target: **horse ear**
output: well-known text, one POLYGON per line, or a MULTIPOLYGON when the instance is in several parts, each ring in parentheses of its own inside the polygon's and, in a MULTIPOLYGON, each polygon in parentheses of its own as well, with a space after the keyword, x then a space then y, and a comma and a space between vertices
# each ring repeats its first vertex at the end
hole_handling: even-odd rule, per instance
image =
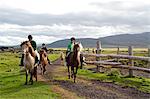
POLYGON ((79 44, 79 42, 76 42, 76 44, 79 44))
POLYGON ((21 47, 23 44, 23 40, 20 45, 21 47))

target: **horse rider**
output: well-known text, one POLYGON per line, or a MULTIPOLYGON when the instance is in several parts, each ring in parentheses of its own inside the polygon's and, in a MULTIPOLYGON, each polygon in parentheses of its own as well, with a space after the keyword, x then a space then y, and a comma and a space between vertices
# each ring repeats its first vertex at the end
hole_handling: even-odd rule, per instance
MULTIPOLYGON (((41 49, 45 50, 46 54, 47 56, 48 49, 47 50, 46 44, 43 43, 41 49)), ((48 56, 47 57, 48 63, 51 64, 52 64, 49 59, 48 56)))
POLYGON ((76 40, 73 36, 70 40, 72 41, 68 44, 66 55, 67 56, 69 56, 70 53, 74 51, 73 50, 76 40))
POLYGON ((66 62, 68 62, 69 55, 73 52, 73 50, 76 40, 73 36, 70 40, 72 41, 68 44, 68 45, 66 53, 66 62))
MULTIPOLYGON (((33 48, 36 54, 37 55, 35 59, 35 63, 37 63, 39 60, 39 55, 36 49, 37 49, 37 45, 35 41, 33 39, 32 35, 28 35, 28 40, 30 41, 31 45, 33 48)), ((24 53, 23 55, 22 53, 21 61, 19 66, 23 66, 24 53)))

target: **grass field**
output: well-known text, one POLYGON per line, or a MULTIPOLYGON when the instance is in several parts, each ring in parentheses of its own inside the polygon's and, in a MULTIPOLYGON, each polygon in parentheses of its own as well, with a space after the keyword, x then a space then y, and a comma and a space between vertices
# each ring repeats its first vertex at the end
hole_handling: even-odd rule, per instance
MULTIPOLYGON (((36 82, 35 81, 33 85, 24 85, 25 81, 25 74, 24 72, 20 72, 19 61, 20 63, 20 55, 16 53, 12 53, 7 52, 3 53, 0 53, 0 99, 43 99, 57 99, 61 98, 60 94, 54 93, 52 89, 52 86, 47 84, 46 83, 41 81, 36 82)), ((86 69, 80 70, 79 69, 78 76, 76 77, 80 77, 89 80, 98 80, 104 82, 110 82, 121 85, 121 86, 126 87, 133 87, 142 91, 150 93, 150 80, 149 78, 139 77, 129 78, 131 77, 125 77, 119 74, 117 70, 114 69, 114 70, 109 73, 93 73, 92 71, 88 70, 86 70, 87 68, 92 66, 86 66, 86 69)), ((50 54, 48 57, 52 62, 56 60, 60 55, 58 54, 50 54)), ((141 56, 145 56, 147 52, 147 49, 136 49, 135 52, 144 52, 144 54, 138 54, 141 56)), ((61 77, 57 77, 57 73, 56 75, 56 80, 63 80, 68 81, 67 76, 61 77)), ((110 53, 117 51, 114 49, 108 50, 110 49, 106 49, 103 51, 107 54, 108 53, 110 53)), ((58 72, 62 68, 63 72, 66 72, 66 67, 60 67, 59 69, 58 67, 58 72)), ((122 53, 128 50, 123 49, 122 53)))
POLYGON ((108 73, 93 73, 93 72, 89 70, 86 70, 82 69, 84 70, 79 70, 78 75, 79 75, 84 78, 92 80, 98 80, 104 82, 111 82, 122 86, 123 87, 131 87, 135 88, 144 92, 146 92, 150 93, 150 80, 149 78, 139 77, 132 77, 134 78, 130 77, 127 77, 120 75, 117 69, 114 69, 108 73))
MULTIPOLYGON (((52 99, 59 98, 59 95, 51 91, 51 86, 50 86, 43 82, 33 82, 35 83, 31 86, 32 85, 24 85, 25 81, 25 76, 24 72, 20 72, 20 68, 19 65, 20 59, 18 54, 6 53, 0 53, 0 99, 36 99, 52 99)), ((59 57, 59 55, 53 54, 51 55, 49 55, 50 60, 53 61, 59 57)))
POLYGON ((54 61, 60 57, 60 54, 49 54, 48 57, 50 60, 51 61, 53 62, 54 61))
MULTIPOLYGON (((133 52, 135 56, 148 56, 148 48, 133 48, 133 52)), ((102 48, 102 54, 117 54, 117 48, 102 48)), ((119 51, 120 54, 128 54, 128 48, 120 48, 119 51)), ((89 51, 91 54, 93 49, 96 50, 96 48, 89 48, 85 48, 84 47, 83 52, 88 52, 88 49, 89 49, 89 51)), ((58 51, 62 50, 64 50, 62 51, 66 50, 66 48, 51 48, 54 50, 60 50, 58 51)))

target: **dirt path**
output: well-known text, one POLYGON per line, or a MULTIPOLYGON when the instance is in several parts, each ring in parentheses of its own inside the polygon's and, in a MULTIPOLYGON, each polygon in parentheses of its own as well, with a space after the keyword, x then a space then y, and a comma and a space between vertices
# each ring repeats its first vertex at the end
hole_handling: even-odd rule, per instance
POLYGON ((73 81, 67 79, 67 71, 65 67, 60 65, 60 60, 56 60, 53 65, 47 66, 47 71, 45 75, 43 76, 39 74, 38 76, 39 80, 45 81, 47 83, 51 85, 52 85, 52 90, 55 92, 60 94, 63 99, 150 99, 150 94, 146 93, 144 93, 133 88, 126 87, 122 87, 112 83, 106 83, 99 81, 97 81, 93 80, 93 81, 85 79, 82 78, 77 76, 77 83, 73 83, 73 81))

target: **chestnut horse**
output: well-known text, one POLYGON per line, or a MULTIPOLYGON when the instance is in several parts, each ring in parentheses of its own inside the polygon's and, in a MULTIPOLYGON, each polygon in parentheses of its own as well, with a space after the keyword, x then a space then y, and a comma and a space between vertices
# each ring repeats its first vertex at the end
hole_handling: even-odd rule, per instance
POLYGON ((42 74, 44 74, 46 70, 46 68, 45 68, 48 63, 48 60, 46 51, 43 49, 41 49, 40 52, 40 67, 42 71, 42 74))
POLYGON ((75 44, 73 50, 72 54, 71 52, 66 61, 67 63, 68 73, 68 77, 70 80, 70 66, 71 68, 71 76, 74 80, 74 82, 75 84, 76 76, 80 62, 80 45, 79 44, 75 44), (75 71, 74 69, 75 67, 75 71))
POLYGON ((33 80, 32 75, 33 77, 33 74, 36 79, 37 82, 37 67, 35 65, 35 60, 36 54, 30 42, 31 41, 26 41, 22 43, 20 44, 22 45, 20 45, 24 54, 24 57, 23 62, 26 72, 26 80, 25 85, 27 85, 28 79, 28 75, 30 72, 30 78, 29 82, 32 84, 33 84, 33 80))

